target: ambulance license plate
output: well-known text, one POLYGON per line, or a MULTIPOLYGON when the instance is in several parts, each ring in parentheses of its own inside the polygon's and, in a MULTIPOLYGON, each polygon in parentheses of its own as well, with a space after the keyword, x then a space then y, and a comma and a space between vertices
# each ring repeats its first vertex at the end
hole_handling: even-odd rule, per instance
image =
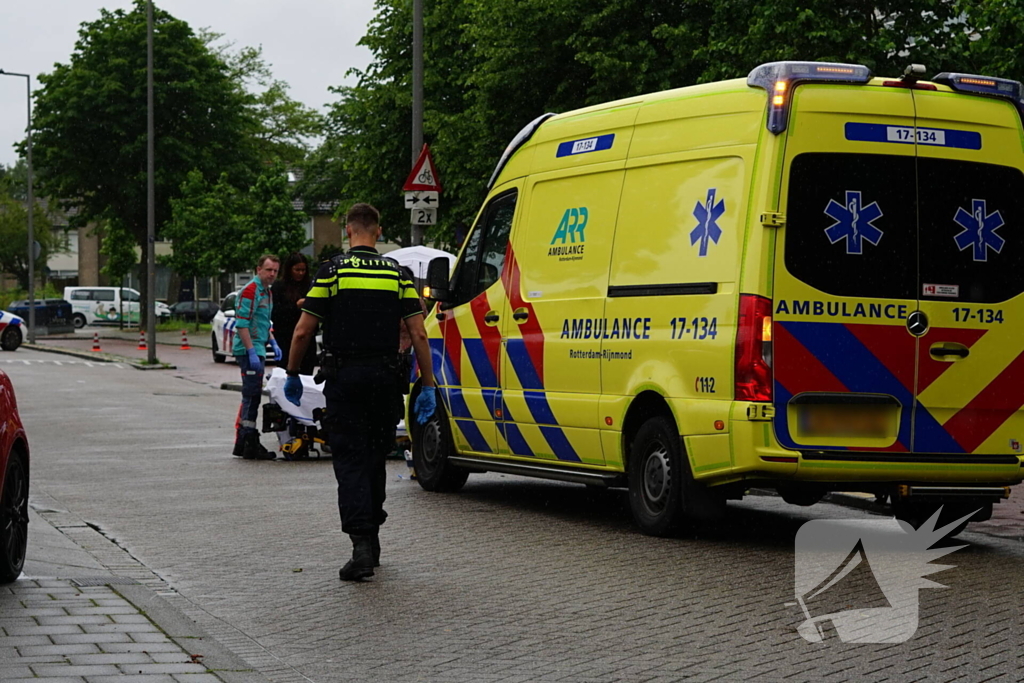
POLYGON ((805 405, 800 407, 799 415, 800 433, 806 436, 829 437, 883 438, 890 435, 893 423, 891 406, 883 405, 805 405))

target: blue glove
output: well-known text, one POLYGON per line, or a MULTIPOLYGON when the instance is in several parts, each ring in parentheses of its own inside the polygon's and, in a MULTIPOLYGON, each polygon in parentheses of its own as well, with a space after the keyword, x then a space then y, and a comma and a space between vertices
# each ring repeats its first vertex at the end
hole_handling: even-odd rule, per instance
POLYGON ((424 386, 417 397, 413 407, 413 413, 418 424, 423 424, 431 418, 436 409, 436 388, 424 386))
POLYGON ((250 368, 253 371, 257 374, 262 374, 264 369, 263 361, 258 354, 254 347, 247 350, 247 356, 250 368))
POLYGON ((303 385, 301 379, 297 376, 287 376, 284 386, 284 392, 286 400, 299 407, 303 393, 303 385))
POLYGON ((270 339, 269 342, 274 352, 275 356, 274 360, 279 361, 283 360, 283 354, 281 349, 275 339, 270 339))

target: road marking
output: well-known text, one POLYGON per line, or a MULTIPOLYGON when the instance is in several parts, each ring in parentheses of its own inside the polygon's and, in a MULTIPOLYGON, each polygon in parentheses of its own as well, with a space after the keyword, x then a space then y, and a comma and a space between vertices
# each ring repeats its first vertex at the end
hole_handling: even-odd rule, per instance
POLYGON ((41 364, 49 364, 61 366, 66 365, 83 365, 87 367, 111 367, 121 369, 125 369, 129 366, 123 363, 109 362, 102 362, 83 360, 61 360, 39 359, 0 359, 0 364, 13 364, 20 363, 24 365, 41 364))

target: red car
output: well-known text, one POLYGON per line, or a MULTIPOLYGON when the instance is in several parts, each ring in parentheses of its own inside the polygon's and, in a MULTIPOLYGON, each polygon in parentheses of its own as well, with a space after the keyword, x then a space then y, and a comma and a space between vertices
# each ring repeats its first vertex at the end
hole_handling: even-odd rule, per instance
POLYGON ((27 438, 18 411, 13 386, 7 374, 0 370, 0 583, 10 583, 20 576, 25 561, 27 544, 29 473, 29 450, 27 438))

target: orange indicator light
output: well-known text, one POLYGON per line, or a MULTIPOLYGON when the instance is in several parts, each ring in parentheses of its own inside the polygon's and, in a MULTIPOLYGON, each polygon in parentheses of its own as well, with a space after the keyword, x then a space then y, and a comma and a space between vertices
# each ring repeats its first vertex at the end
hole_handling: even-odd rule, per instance
POLYGON ((714 426, 716 430, 720 431, 724 430, 725 426, 725 422, 721 420, 717 420, 714 422, 714 426))
POLYGON ((774 96, 772 101, 774 106, 779 107, 784 104, 784 96, 780 95, 774 96))
POLYGON ((606 415, 605 420, 606 425, 611 426, 613 425, 613 419, 611 416, 607 416, 606 415))

